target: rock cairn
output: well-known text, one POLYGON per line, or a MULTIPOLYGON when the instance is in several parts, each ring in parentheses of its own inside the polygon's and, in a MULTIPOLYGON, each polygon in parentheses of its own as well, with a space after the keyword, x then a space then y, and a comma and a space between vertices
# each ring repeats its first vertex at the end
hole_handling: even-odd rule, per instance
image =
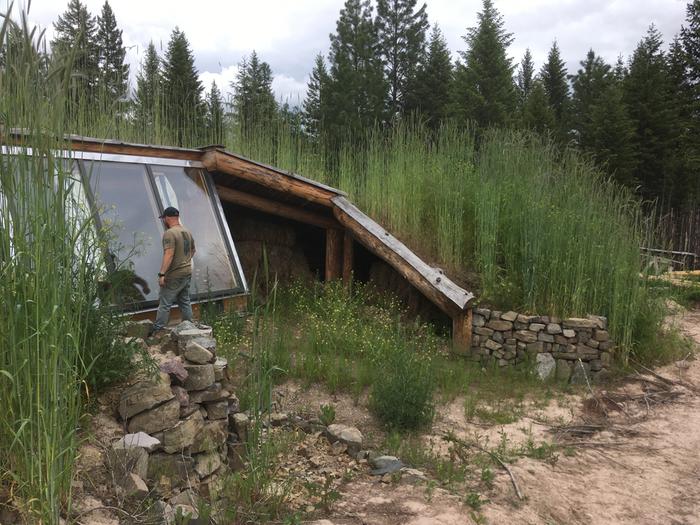
POLYGON ((226 359, 216 356, 216 344, 211 328, 184 322, 158 339, 156 358, 161 364, 157 377, 144 379, 132 385, 121 393, 118 411, 127 433, 123 438, 113 443, 108 459, 117 485, 125 497, 154 495, 159 499, 164 516, 187 515, 195 516, 198 495, 208 498, 215 497, 222 479, 228 468, 229 446, 240 442, 237 432, 244 433, 239 420, 239 401, 231 390, 226 359))
POLYGON ((512 311, 506 312, 477 308, 473 312, 473 329, 471 357, 484 363, 496 363, 501 367, 529 360, 535 363, 537 372, 543 380, 555 374, 558 379, 579 383, 589 380, 602 380, 608 372, 613 344, 610 338, 605 317, 595 316, 561 319, 555 317, 523 315, 512 311))

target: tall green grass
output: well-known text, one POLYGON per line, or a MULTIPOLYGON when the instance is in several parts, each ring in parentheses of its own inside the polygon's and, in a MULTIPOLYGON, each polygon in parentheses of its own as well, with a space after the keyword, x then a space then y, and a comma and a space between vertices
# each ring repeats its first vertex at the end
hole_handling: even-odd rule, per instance
POLYGON ((64 63, 47 61, 43 34, 28 24, 26 13, 21 13, 18 23, 3 16, 0 34, 3 51, 0 66, 0 136, 13 128, 22 128, 25 133, 18 144, 0 155, 0 297, 0 461, 0 492, 10 495, 27 523, 56 524, 70 512, 70 495, 81 417, 84 413, 86 394, 105 381, 96 362, 110 351, 110 365, 114 370, 129 368, 128 357, 114 341, 120 324, 112 311, 99 301, 100 247, 93 220, 80 189, 80 181, 74 171, 61 138, 68 127, 66 123, 70 77, 64 63))

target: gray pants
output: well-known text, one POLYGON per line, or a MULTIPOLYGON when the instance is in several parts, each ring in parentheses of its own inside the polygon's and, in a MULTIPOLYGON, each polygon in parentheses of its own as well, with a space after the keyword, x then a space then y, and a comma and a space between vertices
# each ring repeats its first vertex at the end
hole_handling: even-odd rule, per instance
POLYGON ((160 288, 160 300, 156 318, 153 328, 154 331, 161 329, 167 325, 169 318, 170 310, 173 304, 177 303, 180 309, 182 320, 192 321, 192 310, 190 302, 190 286, 191 276, 179 278, 173 278, 166 280, 165 285, 160 288))

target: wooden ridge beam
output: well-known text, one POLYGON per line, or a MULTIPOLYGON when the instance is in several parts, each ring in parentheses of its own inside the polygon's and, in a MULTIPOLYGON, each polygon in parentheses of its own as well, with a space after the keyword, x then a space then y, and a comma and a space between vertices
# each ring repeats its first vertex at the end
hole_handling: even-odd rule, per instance
POLYGON ((338 228, 339 224, 334 218, 325 216, 321 214, 312 212, 299 207, 282 203, 262 197, 226 187, 221 185, 215 185, 218 194, 221 200, 248 208, 315 226, 320 228, 329 229, 338 228))
POLYGON ((201 160, 208 171, 216 171, 256 183, 268 188, 287 193, 311 202, 323 205, 328 207, 332 207, 331 199, 339 194, 329 190, 276 171, 236 157, 217 150, 209 150, 204 153, 201 160))
MULTIPOLYGON (((397 239, 391 235, 378 224, 367 216, 341 195, 333 199, 334 213, 339 222, 349 230, 355 239, 388 263, 430 300, 454 320, 458 315, 462 316, 469 307, 474 296, 454 283, 446 276, 428 265, 397 239)), ((460 332, 466 335, 465 327, 461 327, 460 332)))

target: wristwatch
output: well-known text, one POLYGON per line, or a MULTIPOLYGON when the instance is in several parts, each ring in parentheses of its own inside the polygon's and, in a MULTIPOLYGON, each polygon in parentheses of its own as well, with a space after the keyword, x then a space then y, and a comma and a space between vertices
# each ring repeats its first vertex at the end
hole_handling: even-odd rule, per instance
POLYGON ((158 277, 165 277, 166 274, 162 273, 159 272, 158 275, 158 277))

